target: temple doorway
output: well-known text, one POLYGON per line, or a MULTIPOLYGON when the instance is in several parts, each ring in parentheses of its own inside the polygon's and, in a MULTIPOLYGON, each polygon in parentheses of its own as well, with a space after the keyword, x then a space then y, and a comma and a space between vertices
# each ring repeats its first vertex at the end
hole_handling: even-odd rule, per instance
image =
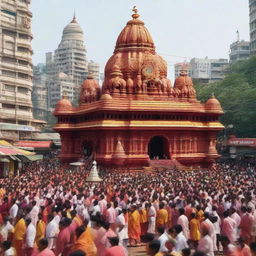
POLYGON ((92 143, 86 143, 85 145, 84 143, 83 150, 84 158, 86 159, 90 157, 91 156, 93 152, 93 148, 91 144, 92 143))
POLYGON ((169 148, 169 144, 168 140, 164 137, 160 136, 156 136, 152 138, 151 139, 148 145, 148 154, 151 160, 164 159, 170 159, 169 148))

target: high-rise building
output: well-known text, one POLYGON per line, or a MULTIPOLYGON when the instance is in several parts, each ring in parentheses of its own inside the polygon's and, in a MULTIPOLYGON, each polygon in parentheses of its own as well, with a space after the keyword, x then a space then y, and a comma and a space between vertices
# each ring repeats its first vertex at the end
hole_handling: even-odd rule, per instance
POLYGON ((251 55, 256 53, 256 0, 249 0, 249 11, 250 33, 250 49, 251 55))
POLYGON ((84 36, 83 31, 77 21, 75 16, 72 21, 64 28, 62 38, 60 43, 54 54, 54 60, 55 72, 58 73, 62 72, 68 75, 73 75, 74 83, 80 86, 86 77, 88 70, 87 62, 86 57, 86 50, 84 42, 84 36))
POLYGON ((31 42, 32 38, 31 29, 31 22, 32 14, 29 9, 30 0, 1 0, 0 27, 0 41, 1 55, 0 78, 0 130, 3 138, 17 139, 21 137, 25 138, 31 131, 35 130, 34 124, 39 124, 33 119, 31 93, 32 91, 32 53, 31 42))
POLYGON ((86 54, 86 50, 84 40, 84 34, 82 29, 78 23, 75 16, 72 21, 64 28, 62 38, 60 43, 54 54, 51 52, 46 53, 46 65, 45 69, 46 79, 46 85, 48 89, 48 111, 52 111, 57 101, 62 98, 64 93, 74 103, 78 100, 78 96, 80 92, 81 85, 89 73, 97 80, 101 79, 100 78, 100 69, 99 64, 92 61, 87 62, 86 54))
POLYGON ((194 79, 198 80, 202 83, 209 83, 221 80, 223 80, 227 72, 227 71, 229 64, 227 59, 210 59, 206 57, 206 58, 203 59, 199 58, 195 58, 191 59, 190 63, 191 67, 191 77, 194 79))
POLYGON ((248 59, 250 55, 250 43, 251 42, 242 40, 242 41, 237 40, 237 41, 231 44, 230 47, 230 53, 229 55, 230 59, 230 63, 232 64, 236 62, 236 61, 248 59))

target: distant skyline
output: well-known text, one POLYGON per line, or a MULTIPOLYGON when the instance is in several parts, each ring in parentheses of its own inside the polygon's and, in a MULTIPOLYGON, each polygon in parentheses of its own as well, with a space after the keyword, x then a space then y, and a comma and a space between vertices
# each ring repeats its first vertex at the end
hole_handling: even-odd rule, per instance
POLYGON ((168 62, 169 76, 173 81, 174 67, 174 63, 185 61, 189 61, 192 57, 205 58, 228 58, 230 44, 236 40, 237 36, 236 31, 239 30, 241 40, 249 40, 249 11, 248 0, 153 0, 45 0, 32 0, 31 9, 33 14, 32 25, 32 32, 34 37, 32 44, 34 52, 33 59, 33 65, 45 62, 45 53, 55 50, 60 42, 63 29, 72 19, 75 10, 77 19, 84 32, 84 38, 87 51, 87 59, 100 63, 102 72, 107 61, 112 55, 117 37, 125 25, 127 21, 131 19, 132 7, 136 5, 141 16, 140 19, 144 21, 156 45, 156 51, 168 62))

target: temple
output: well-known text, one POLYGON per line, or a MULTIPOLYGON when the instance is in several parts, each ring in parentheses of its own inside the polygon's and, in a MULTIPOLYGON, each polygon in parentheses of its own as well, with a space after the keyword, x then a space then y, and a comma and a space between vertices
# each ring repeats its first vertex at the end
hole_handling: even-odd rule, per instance
POLYGON ((136 7, 132 17, 118 36, 113 54, 108 61, 105 67, 105 77, 102 87, 89 75, 81 86, 79 105, 75 108, 68 99, 64 97, 56 105, 54 113, 58 121, 54 128, 61 135, 62 150, 59 156, 63 162, 69 162, 84 158, 93 157, 100 166, 119 168, 139 168, 156 164, 163 164, 167 167, 175 162, 185 166, 210 166, 218 156, 216 149, 216 137, 218 132, 224 128, 218 120, 223 111, 219 102, 213 95, 206 103, 202 103, 197 100, 192 80, 187 74, 187 70, 183 69, 173 85, 167 77, 167 65, 164 59, 156 53, 155 45, 149 32, 140 19, 136 7))

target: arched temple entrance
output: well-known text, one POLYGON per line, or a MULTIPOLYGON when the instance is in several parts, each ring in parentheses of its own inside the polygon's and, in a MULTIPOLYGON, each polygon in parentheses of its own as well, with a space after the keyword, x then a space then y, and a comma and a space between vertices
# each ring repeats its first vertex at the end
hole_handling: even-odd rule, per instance
POLYGON ((151 139, 148 145, 148 154, 151 160, 152 159, 170 159, 169 147, 169 143, 167 139, 164 137, 160 136, 156 136, 152 138, 151 139))

